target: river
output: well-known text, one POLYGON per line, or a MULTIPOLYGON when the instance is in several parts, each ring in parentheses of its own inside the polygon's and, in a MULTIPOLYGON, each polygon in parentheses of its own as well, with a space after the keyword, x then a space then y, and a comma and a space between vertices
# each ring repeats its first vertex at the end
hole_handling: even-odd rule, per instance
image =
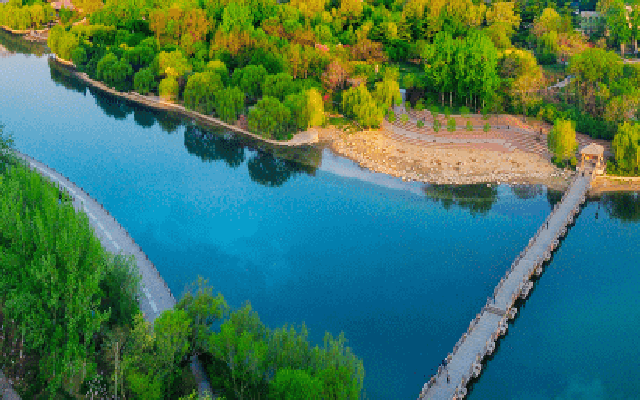
MULTIPOLYGON (((312 343, 321 345, 325 330, 336 336, 343 330, 351 348, 364 362, 366 399, 415 399, 422 386, 458 340, 506 270, 550 211, 559 194, 538 186, 427 186, 369 172, 321 148, 279 150, 220 131, 207 131, 175 115, 150 110, 102 94, 69 77, 45 58, 20 54, 34 50, 19 48, 2 32, 0 42, 18 54, 0 59, 0 119, 20 150, 63 173, 97 199, 125 227, 157 267, 176 296, 200 274, 236 308, 248 300, 269 327, 306 322, 312 343)), ((568 398, 576 389, 614 399, 640 391, 632 375, 640 355, 634 339, 640 331, 636 296, 640 282, 637 242, 640 237, 640 200, 633 194, 602 197, 588 203, 473 390, 470 399, 496 398, 497 388, 505 393, 498 398, 568 398)))

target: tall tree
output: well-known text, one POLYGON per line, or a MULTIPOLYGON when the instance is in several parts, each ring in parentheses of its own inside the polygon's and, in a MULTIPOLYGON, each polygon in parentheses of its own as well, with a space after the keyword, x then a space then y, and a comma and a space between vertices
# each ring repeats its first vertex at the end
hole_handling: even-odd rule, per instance
POLYGON ((575 124, 573 121, 559 119, 555 121, 554 126, 549 133, 547 137, 548 149, 554 154, 557 159, 563 160, 567 160, 575 156, 575 154, 578 148, 578 143, 576 139, 575 124))

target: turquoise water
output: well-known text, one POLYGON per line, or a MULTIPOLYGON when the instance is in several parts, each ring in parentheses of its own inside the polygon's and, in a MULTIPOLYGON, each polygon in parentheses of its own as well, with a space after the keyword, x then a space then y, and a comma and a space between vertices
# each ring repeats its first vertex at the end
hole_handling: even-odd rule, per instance
POLYGON ((473 390, 470 399, 628 399, 640 397, 640 381, 637 377, 640 348, 637 337, 640 332, 640 309, 638 301, 640 277, 638 241, 640 237, 640 197, 637 193, 624 195, 605 195, 600 199, 588 203, 549 264, 513 325, 473 390))
MULTIPOLYGON (((275 151, 214 131, 206 140, 201 129, 171 115, 149 111, 88 90, 49 67, 46 58, 16 56, 0 59, 0 119, 16 139, 16 147, 68 176, 109 209, 153 261, 175 294, 201 274, 236 308, 248 300, 268 326, 306 322, 312 342, 320 344, 326 330, 336 336, 343 330, 354 352, 364 360, 366 397, 373 399, 413 399, 492 292, 493 288, 546 216, 558 195, 537 187, 435 187, 430 188, 362 170, 349 161, 312 147, 301 151, 275 151)), ((496 387, 522 388, 524 376, 509 367, 519 359, 535 370, 549 370, 540 357, 526 352, 534 349, 526 342, 510 345, 522 328, 525 340, 536 332, 523 327, 536 300, 547 302, 537 314, 548 313, 548 301, 555 305, 558 296, 543 293, 544 282, 553 280, 552 264, 472 394, 478 398, 492 397, 496 387)), ((557 263, 564 251, 571 260, 582 254, 607 272, 638 237, 638 222, 625 224, 624 242, 615 239, 619 222, 600 211, 599 232, 625 247, 582 246, 578 230, 587 208, 552 263, 557 263), (574 233, 578 250, 568 249, 574 233)), ((587 295, 582 288, 563 282, 551 286, 574 300, 587 295)), ((568 383, 576 363, 556 364, 557 374, 568 383)), ((567 357, 576 362, 592 355, 575 345, 567 357)), ((554 383, 541 380, 533 387, 559 393, 554 383)), ((600 325, 612 318, 599 313, 600 325)), ((601 347, 615 336, 595 341, 601 347)), ((618 275, 606 273, 612 285, 618 275)), ((574 318, 558 310, 558 318, 574 318)), ((629 268, 628 259, 616 268, 629 268)), ((602 368, 602 360, 590 361, 602 368)))

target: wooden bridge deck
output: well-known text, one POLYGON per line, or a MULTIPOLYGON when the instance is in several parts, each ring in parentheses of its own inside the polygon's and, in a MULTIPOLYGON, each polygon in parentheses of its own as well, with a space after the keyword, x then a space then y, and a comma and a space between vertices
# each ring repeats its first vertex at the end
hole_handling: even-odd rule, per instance
POLYGON ((437 374, 425 384, 418 399, 460 399, 466 396, 467 391, 466 387, 469 381, 480 374, 482 366, 482 359, 493 352, 498 338, 506 333, 508 319, 515 317, 516 309, 512 307, 519 297, 526 298, 533 284, 530 280, 533 274, 539 275, 542 271, 542 264, 550 258, 553 251, 559 245, 559 240, 567 231, 584 200, 592 178, 588 172, 583 176, 577 176, 563 197, 530 241, 528 246, 516 259, 495 289, 492 297, 488 298, 486 305, 471 323, 467 331, 454 347, 453 352, 448 355, 446 365, 440 367, 437 374))

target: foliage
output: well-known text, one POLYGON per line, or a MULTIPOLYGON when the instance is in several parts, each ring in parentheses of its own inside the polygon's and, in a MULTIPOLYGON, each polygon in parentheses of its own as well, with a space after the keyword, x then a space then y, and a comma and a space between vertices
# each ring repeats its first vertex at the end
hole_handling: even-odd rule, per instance
POLYGON ((470 120, 468 120, 466 124, 466 129, 469 131, 473 131, 473 126, 470 120))
POLYGON ((217 92, 216 99, 216 113, 219 118, 228 123, 234 123, 240 115, 244 113, 245 105, 245 95, 238 87, 234 86, 232 87, 228 87, 217 92))
POLYGON ((282 101, 289 95, 296 91, 296 87, 293 82, 293 78, 289 73, 284 72, 274 75, 268 75, 266 76, 262 85, 262 91, 264 96, 268 96, 275 97, 282 101))
POLYGON ((438 120, 434 120, 433 124, 433 128, 435 132, 439 132, 441 128, 441 122, 438 120))
POLYGON ((618 130, 612 142, 612 149, 614 153, 615 162, 617 169, 626 174, 631 174, 640 175, 640 124, 626 122, 619 125, 618 130))
POLYGON ((448 131, 452 132, 456 130, 456 122, 455 118, 450 118, 447 122, 447 127, 448 131))
POLYGON ((134 76, 134 90, 139 93, 145 95, 153 91, 157 88, 158 84, 156 80, 157 77, 154 73, 152 67, 146 67, 148 68, 143 68, 136 72, 134 76))
POLYGON ((114 87, 118 90, 127 90, 130 81, 129 77, 133 75, 133 69, 130 64, 125 61, 124 58, 120 59, 112 53, 108 53, 98 62, 97 69, 97 78, 103 81, 107 86, 114 87))
POLYGON ((212 114, 215 108, 218 92, 222 90, 223 84, 219 75, 214 73, 206 72, 195 73, 189 77, 183 94, 185 107, 207 115, 212 114))
POLYGON ((233 73, 231 81, 233 86, 239 87, 249 99, 254 100, 258 98, 262 95, 262 86, 267 74, 267 70, 261 65, 249 65, 243 68, 236 69, 233 73))
POLYGON ((491 128, 490 124, 486 123, 485 123, 483 127, 484 132, 488 132, 491 128))
POLYGON ((343 109, 346 115, 356 120, 362 127, 379 127, 382 121, 383 116, 383 112, 364 85, 350 88, 343 93, 343 99, 342 103, 343 109))
POLYGON ((174 101, 178 98, 179 86, 178 82, 175 77, 169 76, 169 77, 162 79, 159 85, 159 95, 163 100, 168 101, 174 101))
POLYGON ((424 103, 422 99, 420 99, 416 102, 415 109, 415 110, 419 112, 424 110, 425 108, 425 107, 424 103))
POLYGON ((79 40, 73 33, 67 32, 65 30, 62 26, 57 25, 51 29, 48 36, 47 43, 51 50, 61 58, 70 61, 72 52, 79 44, 79 40))
POLYGON ((422 120, 418 120, 417 123, 417 127, 419 128, 423 128, 424 126, 424 122, 422 120))
POLYGON ((408 114, 404 113, 403 113, 400 118, 400 119, 403 124, 407 124, 409 120, 409 118, 408 114))
POLYGON ((575 124, 573 121, 559 119, 555 121, 554 126, 549 133, 547 137, 548 147, 551 153, 555 155, 555 157, 561 160, 568 160, 574 155, 578 148, 578 144, 576 139, 575 124))
POLYGON ((248 122, 249 131, 269 139, 283 140, 289 138, 289 133, 287 127, 291 117, 291 111, 276 98, 266 96, 257 102, 256 106, 249 111, 248 122))
POLYGON ((467 117, 470 113, 470 111, 468 107, 464 106, 461 106, 459 110, 461 116, 463 117, 467 117))

